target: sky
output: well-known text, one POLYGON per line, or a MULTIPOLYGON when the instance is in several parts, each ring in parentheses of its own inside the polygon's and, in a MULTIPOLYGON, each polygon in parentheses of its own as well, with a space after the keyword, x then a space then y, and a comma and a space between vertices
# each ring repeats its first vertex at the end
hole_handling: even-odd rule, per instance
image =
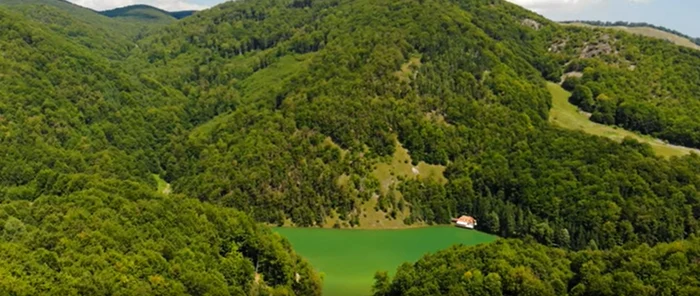
MULTIPOLYGON (((700 21, 695 21, 695 17, 700 13, 700 0, 508 0, 557 21, 568 20, 589 20, 645 22, 674 29, 691 36, 700 37, 700 21)), ((227 0, 68 0, 83 6, 98 10, 102 10, 136 4, 147 4, 171 11, 184 10, 202 10, 227 0)))

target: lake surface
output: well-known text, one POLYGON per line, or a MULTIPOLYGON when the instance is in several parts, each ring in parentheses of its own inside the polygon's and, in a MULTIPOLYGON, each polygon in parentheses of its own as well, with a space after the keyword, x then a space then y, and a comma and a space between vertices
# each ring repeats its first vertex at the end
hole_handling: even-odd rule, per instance
POLYGON ((393 276, 397 267, 405 262, 414 262, 427 253, 433 253, 455 244, 474 245, 495 241, 497 237, 485 233, 448 226, 438 226, 422 228, 394 230, 363 230, 341 229, 299 228, 276 228, 275 230, 290 241, 296 252, 305 257, 317 270, 325 275, 324 284, 324 295, 335 296, 351 295, 355 296, 370 295, 374 272, 381 270, 388 271, 393 276))

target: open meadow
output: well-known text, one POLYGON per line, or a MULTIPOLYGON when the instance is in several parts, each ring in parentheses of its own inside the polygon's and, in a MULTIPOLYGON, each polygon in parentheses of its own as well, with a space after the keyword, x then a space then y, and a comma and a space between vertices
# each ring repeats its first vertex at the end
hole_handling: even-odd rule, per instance
POLYGON ((686 155, 692 152, 700 153, 698 150, 666 143, 658 139, 648 136, 639 134, 617 127, 605 125, 591 121, 585 113, 579 112, 579 109, 568 101, 571 94, 559 85, 554 83, 548 82, 547 87, 552 95, 552 107, 550 111, 550 122, 563 128, 582 131, 590 134, 609 138, 616 141, 620 142, 626 137, 630 137, 640 142, 649 144, 656 153, 658 155, 663 157, 680 156, 686 155))

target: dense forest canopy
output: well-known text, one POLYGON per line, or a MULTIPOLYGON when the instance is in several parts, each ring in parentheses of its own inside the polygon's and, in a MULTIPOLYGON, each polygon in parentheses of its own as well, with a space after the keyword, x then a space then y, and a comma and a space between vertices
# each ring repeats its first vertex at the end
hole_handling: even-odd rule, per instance
POLYGON ((196 11, 190 10, 186 10, 184 11, 180 11, 170 12, 170 16, 171 15, 177 19, 181 19, 192 15, 197 12, 196 11))
POLYGON ((185 98, 175 90, 157 86, 157 81, 133 75, 127 67, 116 61, 118 55, 125 55, 130 45, 128 39, 111 39, 118 47, 106 48, 113 43, 103 43, 105 36, 64 11, 50 6, 34 7, 27 6, 11 11, 0 6, 0 48, 4 55, 0 62, 0 98, 0 207, 0 295, 100 295, 104 294, 217 295, 265 294, 280 295, 312 295, 320 293, 320 280, 314 271, 292 251, 290 245, 268 229, 258 225, 243 213, 218 207, 176 194, 166 195, 156 192, 156 181, 151 174, 160 172, 157 147, 169 142, 168 137, 182 128, 178 118, 185 118, 182 108, 185 98))
POLYGON ((132 20, 152 22, 168 24, 176 20, 169 12, 147 5, 131 5, 133 6, 122 7, 100 12, 103 15, 113 18, 117 18, 125 20, 132 20))
POLYGON ((148 5, 129 5, 131 6, 121 7, 109 10, 101 11, 100 14, 110 17, 124 20, 139 21, 152 23, 167 24, 174 22, 177 19, 181 19, 191 15, 196 11, 182 11, 170 12, 148 5))
MULTIPOLYGON (((152 30, 174 22, 179 19, 190 15, 194 12, 167 12, 148 6, 131 6, 104 12, 99 12, 62 0, 1 0, 0 6, 4 6, 16 13, 20 13, 29 19, 45 24, 44 29, 51 29, 60 35, 71 39, 78 38, 83 39, 83 45, 89 48, 99 47, 105 50, 122 50, 122 47, 129 45, 133 46, 133 41, 142 37, 152 30)), ((120 56, 121 60, 125 56, 120 56)))
POLYGON ((41 173, 39 184, 41 195, 29 200, 4 200, 0 207, 0 224, 2 228, 0 246, 0 294, 5 295, 315 295, 320 294, 320 280, 311 267, 291 250, 291 246, 268 228, 259 225, 242 213, 180 196, 164 196, 141 184, 83 174, 65 175, 46 170, 41 173))
MULTIPOLYGON (((479 219, 479 229, 505 237, 533 238, 543 245, 532 247, 559 253, 556 264, 564 264, 572 252, 596 245, 604 262, 621 246, 653 245, 687 239, 700 231, 700 155, 666 159, 654 155, 650 147, 630 139, 621 143, 551 126, 547 119, 552 100, 544 82, 561 80, 574 94, 572 101, 592 114, 592 119, 646 133, 684 145, 699 147, 698 96, 700 53, 661 41, 613 31, 565 27, 501 0, 247 0, 228 2, 165 26, 109 17, 59 1, 37 0, 31 3, 0 5, 0 143, 0 249, 9 250, 0 259, 1 291, 16 294, 83 294, 136 293, 236 295, 254 293, 312 295, 320 293, 318 276, 278 237, 251 220, 281 225, 320 226, 335 218, 337 227, 359 227, 367 204, 377 204, 373 210, 406 224, 448 223, 451 217, 467 213, 479 219), (389 162, 400 147, 407 149, 412 166, 421 162, 445 169, 441 177, 405 177, 389 185, 374 172, 389 162), (172 194, 157 193, 155 174, 172 184, 172 194)), ((572 272, 563 267, 559 281, 571 283, 572 272)))
POLYGON ((575 295, 617 296, 622 295, 700 295, 700 241, 696 237, 688 240, 650 247, 646 245, 630 248, 617 247, 611 250, 597 250, 593 245, 589 249, 576 252, 547 247, 529 241, 511 240, 502 240, 493 244, 474 247, 457 246, 425 257, 413 264, 405 264, 399 267, 392 280, 383 271, 375 274, 374 296, 407 295, 575 295))

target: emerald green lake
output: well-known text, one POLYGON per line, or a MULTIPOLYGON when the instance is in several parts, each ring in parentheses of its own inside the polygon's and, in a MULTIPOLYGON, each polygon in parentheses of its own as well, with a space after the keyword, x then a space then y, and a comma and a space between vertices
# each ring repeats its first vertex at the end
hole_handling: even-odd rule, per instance
POLYGON ((295 251, 303 256, 320 272, 325 274, 323 291, 324 295, 335 296, 356 296, 369 295, 373 281, 374 272, 381 270, 388 271, 392 276, 399 264, 415 261, 427 253, 432 253, 455 244, 474 245, 495 241, 497 237, 476 231, 447 226, 394 230, 362 230, 340 229, 300 228, 276 228, 275 230, 290 241, 295 251))

